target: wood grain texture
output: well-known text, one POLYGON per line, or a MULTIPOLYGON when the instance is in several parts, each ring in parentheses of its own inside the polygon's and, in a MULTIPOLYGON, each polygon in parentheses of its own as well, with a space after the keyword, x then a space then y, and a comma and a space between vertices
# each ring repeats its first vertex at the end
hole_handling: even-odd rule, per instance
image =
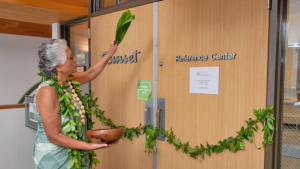
POLYGON ((25 108, 25 104, 16 104, 14 105, 0 105, 0 109, 6 109, 19 108, 25 108))
POLYGON ((0 0, 3 1, 8 2, 25 5, 41 8, 49 9, 54 10, 61 11, 65 12, 78 14, 83 15, 87 15, 88 13, 88 0, 45 0, 0 0))
POLYGON ((12 20, 16 20, 26 22, 36 23, 43 24, 48 24, 48 25, 53 23, 66 21, 84 16, 85 15, 73 13, 61 11, 50 9, 35 7, 26 5, 18 4, 10 2, 0 1, 0 18, 12 20))
MULTIPOLYGON (((136 80, 152 80, 153 50, 153 5, 149 4, 135 8, 130 9, 136 16, 122 42, 119 46, 115 56, 124 55, 130 56, 134 50, 142 51, 137 56, 137 63, 115 64, 107 65, 103 71, 96 79, 92 81, 91 88, 98 100, 99 108, 105 110, 104 115, 109 118, 117 125, 124 125, 127 127, 135 127, 144 122, 144 115, 145 101, 137 101, 137 91, 136 80)), ((97 157, 101 163, 95 168, 120 169, 152 169, 152 154, 149 155, 144 152, 144 147, 142 143, 144 140, 144 136, 137 138, 133 137, 133 143, 126 139, 121 139, 118 144, 110 148, 97 150, 97 157)), ((123 11, 118 12, 96 17, 91 19, 91 61, 92 65, 99 61, 103 52, 109 50, 109 44, 114 40, 117 23, 123 11)), ((95 122, 94 129, 107 128, 107 126, 101 125, 98 119, 92 117, 95 122)))
MULTIPOLYGON (((254 119, 253 108, 257 109, 266 107, 268 33, 269 12, 266 7, 268 1, 212 0, 208 1, 202 0, 165 0, 158 3, 158 62, 163 61, 163 67, 158 66, 158 97, 166 99, 166 129, 172 128, 177 137, 184 143, 188 141, 191 146, 208 143, 215 144, 220 140, 236 135, 236 133, 250 116, 254 119), (189 94, 189 79, 190 67, 215 67, 219 67, 219 95, 189 94), (186 56, 208 55, 209 59, 205 61, 189 62, 175 62, 175 55, 186 56), (223 54, 227 52, 237 54, 235 60, 210 60, 211 53, 223 54)), ((181 150, 175 151, 174 146, 158 140, 157 169, 175 169, 192 168, 215 169, 247 169, 251 168, 260 169, 264 168, 264 150, 257 150, 253 144, 245 140, 245 150, 234 153, 227 151, 209 156, 205 155, 204 161, 199 156, 196 160, 181 152, 181 150)), ((256 146, 262 146, 262 125, 255 135, 256 146)))
POLYGON ((0 17, 0 33, 10 34, 21 35, 29 36, 42 37, 51 38, 52 36, 52 26, 50 25, 38 24, 26 22, 12 20, 2 19, 0 17))

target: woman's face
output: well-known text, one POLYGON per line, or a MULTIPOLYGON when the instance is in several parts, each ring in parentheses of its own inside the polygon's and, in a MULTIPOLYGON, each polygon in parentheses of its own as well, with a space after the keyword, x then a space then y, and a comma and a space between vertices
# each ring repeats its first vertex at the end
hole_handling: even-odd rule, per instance
POLYGON ((66 58, 67 56, 66 62, 62 65, 60 67, 63 74, 71 75, 72 73, 76 72, 76 58, 73 56, 71 51, 69 47, 67 47, 66 52, 66 58))

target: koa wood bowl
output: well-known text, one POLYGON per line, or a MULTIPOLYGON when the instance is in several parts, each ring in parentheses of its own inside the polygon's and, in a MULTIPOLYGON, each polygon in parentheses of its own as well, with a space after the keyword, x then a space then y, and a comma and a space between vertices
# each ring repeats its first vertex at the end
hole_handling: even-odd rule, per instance
POLYGON ((122 138, 123 135, 125 131, 126 130, 122 127, 118 127, 116 128, 98 129, 93 130, 89 130, 87 131, 87 135, 90 141, 94 142, 92 143, 103 144, 109 144, 117 141, 122 138))

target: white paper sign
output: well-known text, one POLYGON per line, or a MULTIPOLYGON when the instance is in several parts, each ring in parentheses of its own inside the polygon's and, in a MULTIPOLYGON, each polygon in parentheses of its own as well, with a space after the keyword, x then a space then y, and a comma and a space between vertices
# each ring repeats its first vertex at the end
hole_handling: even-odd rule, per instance
POLYGON ((84 67, 77 67, 77 72, 84 72, 84 67))
POLYGON ((35 115, 34 114, 34 107, 33 109, 34 105, 33 103, 29 103, 29 120, 34 122, 38 122, 35 115))
POLYGON ((218 94, 219 88, 219 67, 191 67, 190 70, 190 93, 209 94, 218 94))
POLYGON ((34 104, 33 103, 29 103, 29 112, 35 113, 34 112, 34 104))

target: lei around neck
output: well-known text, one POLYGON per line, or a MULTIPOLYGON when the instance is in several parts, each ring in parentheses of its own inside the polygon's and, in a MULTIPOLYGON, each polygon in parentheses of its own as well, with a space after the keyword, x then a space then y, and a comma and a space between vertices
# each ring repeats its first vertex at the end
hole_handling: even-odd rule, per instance
MULTIPOLYGON (((59 101, 61 105, 59 114, 60 114, 67 119, 62 125, 63 131, 66 135, 73 138, 77 140, 84 141, 84 136, 79 134, 79 132, 83 125, 87 124, 87 130, 91 130, 94 124, 91 119, 91 107, 96 103, 91 100, 91 95, 87 94, 83 95, 80 93, 82 92, 79 88, 80 83, 76 81, 69 79, 71 76, 68 79, 68 80, 64 86, 62 82, 61 83, 57 77, 45 77, 41 71, 38 75, 42 77, 41 82, 50 80, 49 85, 54 87, 57 92, 59 96, 59 101), (70 92, 67 91, 68 87, 70 92)), ((93 151, 73 149, 68 149, 67 153, 70 159, 70 161, 68 165, 68 169, 70 168, 74 168, 78 169, 86 167, 91 167, 99 162, 96 157, 96 153, 93 151), (84 164, 83 161, 84 157, 89 159, 89 164, 84 164)))

